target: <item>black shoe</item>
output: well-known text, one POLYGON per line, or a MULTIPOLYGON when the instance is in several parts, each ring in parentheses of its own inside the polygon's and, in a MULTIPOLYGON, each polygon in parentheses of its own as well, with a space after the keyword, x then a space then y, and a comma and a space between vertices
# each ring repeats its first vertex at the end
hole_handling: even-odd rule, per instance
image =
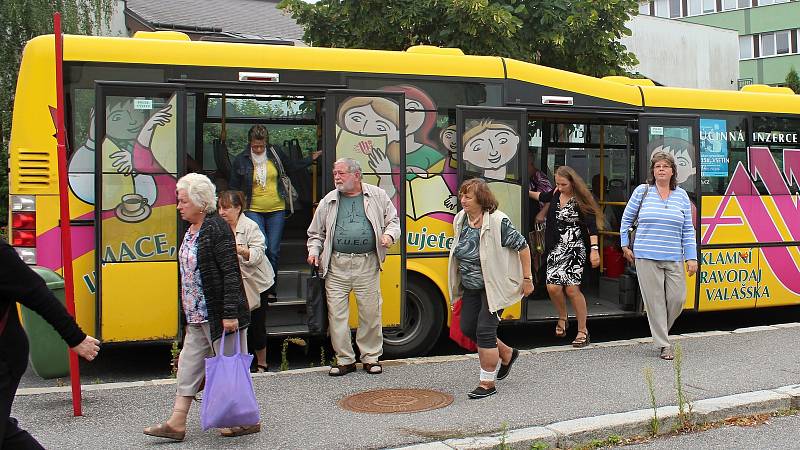
POLYGON ((497 380, 502 380, 507 377, 510 372, 512 366, 515 361, 519 356, 519 352, 516 348, 512 349, 512 354, 508 364, 501 364, 496 377, 497 380))
POLYGON ((467 394, 469 398, 474 399, 479 399, 487 397, 492 395, 497 392, 495 386, 487 389, 482 386, 479 386, 467 394))

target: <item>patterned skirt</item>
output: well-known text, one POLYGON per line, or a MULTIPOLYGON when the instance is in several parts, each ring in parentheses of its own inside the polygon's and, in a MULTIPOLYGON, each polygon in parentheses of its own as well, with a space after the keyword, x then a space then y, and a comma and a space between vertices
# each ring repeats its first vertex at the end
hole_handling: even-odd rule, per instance
POLYGON ((565 242, 561 241, 556 246, 548 255, 547 260, 546 283, 549 284, 566 286, 573 285, 580 285, 586 260, 586 251, 583 242, 565 242))

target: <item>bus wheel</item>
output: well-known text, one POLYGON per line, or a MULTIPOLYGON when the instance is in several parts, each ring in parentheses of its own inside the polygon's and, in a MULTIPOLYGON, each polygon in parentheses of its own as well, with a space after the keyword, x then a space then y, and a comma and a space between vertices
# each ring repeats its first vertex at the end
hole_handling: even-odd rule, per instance
POLYGON ((398 358, 424 355, 431 350, 438 340, 442 332, 444 324, 444 303, 430 282, 415 276, 409 276, 407 281, 406 298, 403 321, 404 327, 384 330, 384 357, 389 358, 398 358))

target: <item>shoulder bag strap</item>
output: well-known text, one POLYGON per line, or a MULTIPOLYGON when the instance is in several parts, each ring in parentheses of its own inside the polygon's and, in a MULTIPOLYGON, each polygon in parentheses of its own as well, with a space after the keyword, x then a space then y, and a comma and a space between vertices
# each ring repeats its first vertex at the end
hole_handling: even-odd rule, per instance
POLYGON ((278 169, 280 177, 281 176, 285 176, 286 174, 280 158, 274 148, 274 146, 270 145, 270 150, 274 158, 275 158, 276 166, 278 169))
POLYGON ((637 208, 636 214, 632 222, 634 225, 638 225, 638 217, 643 203, 648 193, 650 185, 646 183, 646 188, 640 199, 640 202, 637 208))

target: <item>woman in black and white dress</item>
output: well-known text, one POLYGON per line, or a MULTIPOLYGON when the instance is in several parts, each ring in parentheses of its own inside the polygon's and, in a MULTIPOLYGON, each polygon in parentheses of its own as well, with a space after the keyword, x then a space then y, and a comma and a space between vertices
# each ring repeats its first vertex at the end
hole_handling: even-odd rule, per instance
POLYGON ((587 308, 585 298, 581 291, 580 286, 587 261, 587 254, 592 267, 599 267, 598 230, 602 228, 602 215, 598 205, 581 177, 569 166, 561 166, 555 172, 556 189, 550 192, 538 194, 538 200, 550 203, 545 234, 545 253, 547 257, 546 282, 549 295, 559 314, 555 332, 557 337, 566 337, 568 326, 568 320, 565 296, 569 298, 575 312, 578 323, 578 331, 572 346, 581 347, 588 345, 590 341, 587 325, 587 308))

